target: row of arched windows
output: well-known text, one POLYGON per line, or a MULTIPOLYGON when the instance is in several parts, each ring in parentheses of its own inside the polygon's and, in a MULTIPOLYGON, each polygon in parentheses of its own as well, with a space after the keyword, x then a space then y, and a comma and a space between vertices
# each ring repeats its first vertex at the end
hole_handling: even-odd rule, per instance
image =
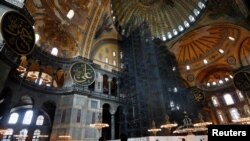
MULTIPOLYGON (((26 110, 24 117, 22 121, 22 124, 26 124, 27 125, 31 124, 33 116, 33 112, 32 110, 28 110, 27 112, 26 110)), ((8 121, 9 124, 16 124, 19 118, 19 114, 17 113, 12 113, 10 116, 9 120, 8 121)), ((43 115, 39 115, 36 120, 36 125, 43 125, 44 120, 44 116, 43 115)))
MULTIPOLYGON (((232 106, 236 106, 235 104, 237 103, 233 97, 232 94, 228 93, 224 93, 226 94, 222 95, 222 99, 223 99, 225 106, 230 106, 231 107, 225 107, 224 110, 224 112, 216 107, 223 106, 223 103, 220 102, 217 96, 212 96, 211 99, 213 105, 216 109, 216 115, 219 122, 220 123, 224 124, 228 122, 234 122, 234 120, 240 119, 243 113, 240 113, 238 108, 232 106), (229 114, 229 119, 230 117, 231 121, 228 120, 226 114, 227 110, 229 114), (225 109, 226 108, 226 111, 225 109)), ((237 90, 236 93, 237 96, 239 101, 243 101, 245 100, 244 96, 241 92, 237 90)), ((250 109, 248 105, 244 105, 243 110, 244 114, 247 115, 250 113, 250 109)))
MULTIPOLYGON (((240 116, 239 112, 237 108, 230 108, 229 111, 231 118, 232 122, 234 120, 236 120, 240 118, 240 116)), ((217 116, 219 120, 220 123, 227 123, 227 122, 224 112, 220 111, 222 110, 217 110, 217 116)))
MULTIPOLYGON (((226 105, 231 105, 235 104, 235 103, 234 99, 233 99, 231 94, 227 93, 223 95, 223 98, 226 105)), ((211 99, 214 107, 217 107, 221 105, 217 97, 216 96, 212 96, 211 99)), ((237 94, 240 101, 243 101, 244 99, 244 98, 243 94, 239 91, 237 91, 237 94)))

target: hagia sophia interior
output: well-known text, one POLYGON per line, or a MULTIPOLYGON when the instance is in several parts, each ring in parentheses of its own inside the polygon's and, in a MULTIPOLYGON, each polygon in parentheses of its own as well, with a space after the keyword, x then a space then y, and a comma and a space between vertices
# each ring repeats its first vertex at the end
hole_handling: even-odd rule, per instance
MULTIPOLYGON (((250 124, 250 0, 0 0, 0 127, 0 140, 5 141, 78 141, 119 140, 124 137, 131 141, 136 141, 140 138, 154 136, 154 141, 167 141, 155 137, 173 137, 171 141, 179 141, 175 137, 185 137, 191 134, 195 137, 207 137, 208 125, 245 125, 250 124)), ((206 141, 199 138, 194 141, 206 141)), ((139 141, 150 141, 145 139, 139 141)))

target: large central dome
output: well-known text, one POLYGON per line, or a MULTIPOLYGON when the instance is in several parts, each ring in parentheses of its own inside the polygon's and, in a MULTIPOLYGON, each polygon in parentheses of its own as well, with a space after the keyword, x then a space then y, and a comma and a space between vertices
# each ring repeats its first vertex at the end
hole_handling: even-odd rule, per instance
POLYGON ((169 40, 178 35, 193 24, 200 15, 205 8, 207 0, 121 0, 111 0, 111 13, 116 27, 119 33, 125 36, 129 36, 129 34, 143 23, 147 23, 150 29, 151 33, 153 37, 161 38, 164 41, 169 40))

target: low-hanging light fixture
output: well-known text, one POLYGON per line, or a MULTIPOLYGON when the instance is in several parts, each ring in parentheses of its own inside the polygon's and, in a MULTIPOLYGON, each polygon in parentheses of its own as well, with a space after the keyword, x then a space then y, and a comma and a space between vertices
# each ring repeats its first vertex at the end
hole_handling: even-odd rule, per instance
POLYGON ((165 124, 164 124, 159 127, 163 128, 170 129, 174 127, 177 127, 178 124, 176 123, 172 123, 168 120, 170 119, 168 115, 165 116, 166 121, 165 124))
POLYGON ((207 125, 211 125, 213 123, 211 122, 205 122, 203 119, 203 118, 202 114, 197 115, 199 116, 200 122, 193 124, 192 125, 192 120, 187 116, 189 115, 185 115, 184 121, 183 119, 184 124, 185 125, 181 126, 174 131, 173 133, 177 133, 178 134, 183 133, 187 133, 189 134, 195 132, 199 132, 206 131, 208 130, 207 125))
POLYGON ((206 122, 203 120, 203 116, 200 112, 198 116, 199 118, 199 122, 192 125, 195 127, 207 127, 205 126, 210 125, 213 123, 211 122, 206 122))
POLYGON ((98 117, 98 121, 92 124, 90 124, 90 127, 97 129, 99 132, 102 128, 106 128, 109 127, 109 124, 105 123, 103 123, 101 119, 102 117, 101 113, 99 113, 98 117))
POLYGON ((154 135, 155 137, 157 133, 158 132, 162 130, 160 128, 156 128, 154 119, 152 122, 152 128, 148 129, 148 132, 152 132, 154 135))
POLYGON ((243 124, 246 125, 250 125, 250 116, 246 116, 248 117, 243 117, 238 119, 232 120, 232 122, 237 123, 243 124))

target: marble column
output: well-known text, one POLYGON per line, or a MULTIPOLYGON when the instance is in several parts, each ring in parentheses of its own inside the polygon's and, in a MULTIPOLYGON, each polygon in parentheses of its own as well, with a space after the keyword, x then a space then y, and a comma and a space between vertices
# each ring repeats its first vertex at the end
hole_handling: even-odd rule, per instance
POLYGON ((111 140, 114 140, 115 138, 115 110, 112 110, 110 111, 111 115, 111 140))
POLYGON ((95 82, 95 90, 93 91, 98 92, 100 93, 103 92, 103 87, 102 89, 103 85, 103 78, 100 72, 97 72, 97 76, 95 82))

